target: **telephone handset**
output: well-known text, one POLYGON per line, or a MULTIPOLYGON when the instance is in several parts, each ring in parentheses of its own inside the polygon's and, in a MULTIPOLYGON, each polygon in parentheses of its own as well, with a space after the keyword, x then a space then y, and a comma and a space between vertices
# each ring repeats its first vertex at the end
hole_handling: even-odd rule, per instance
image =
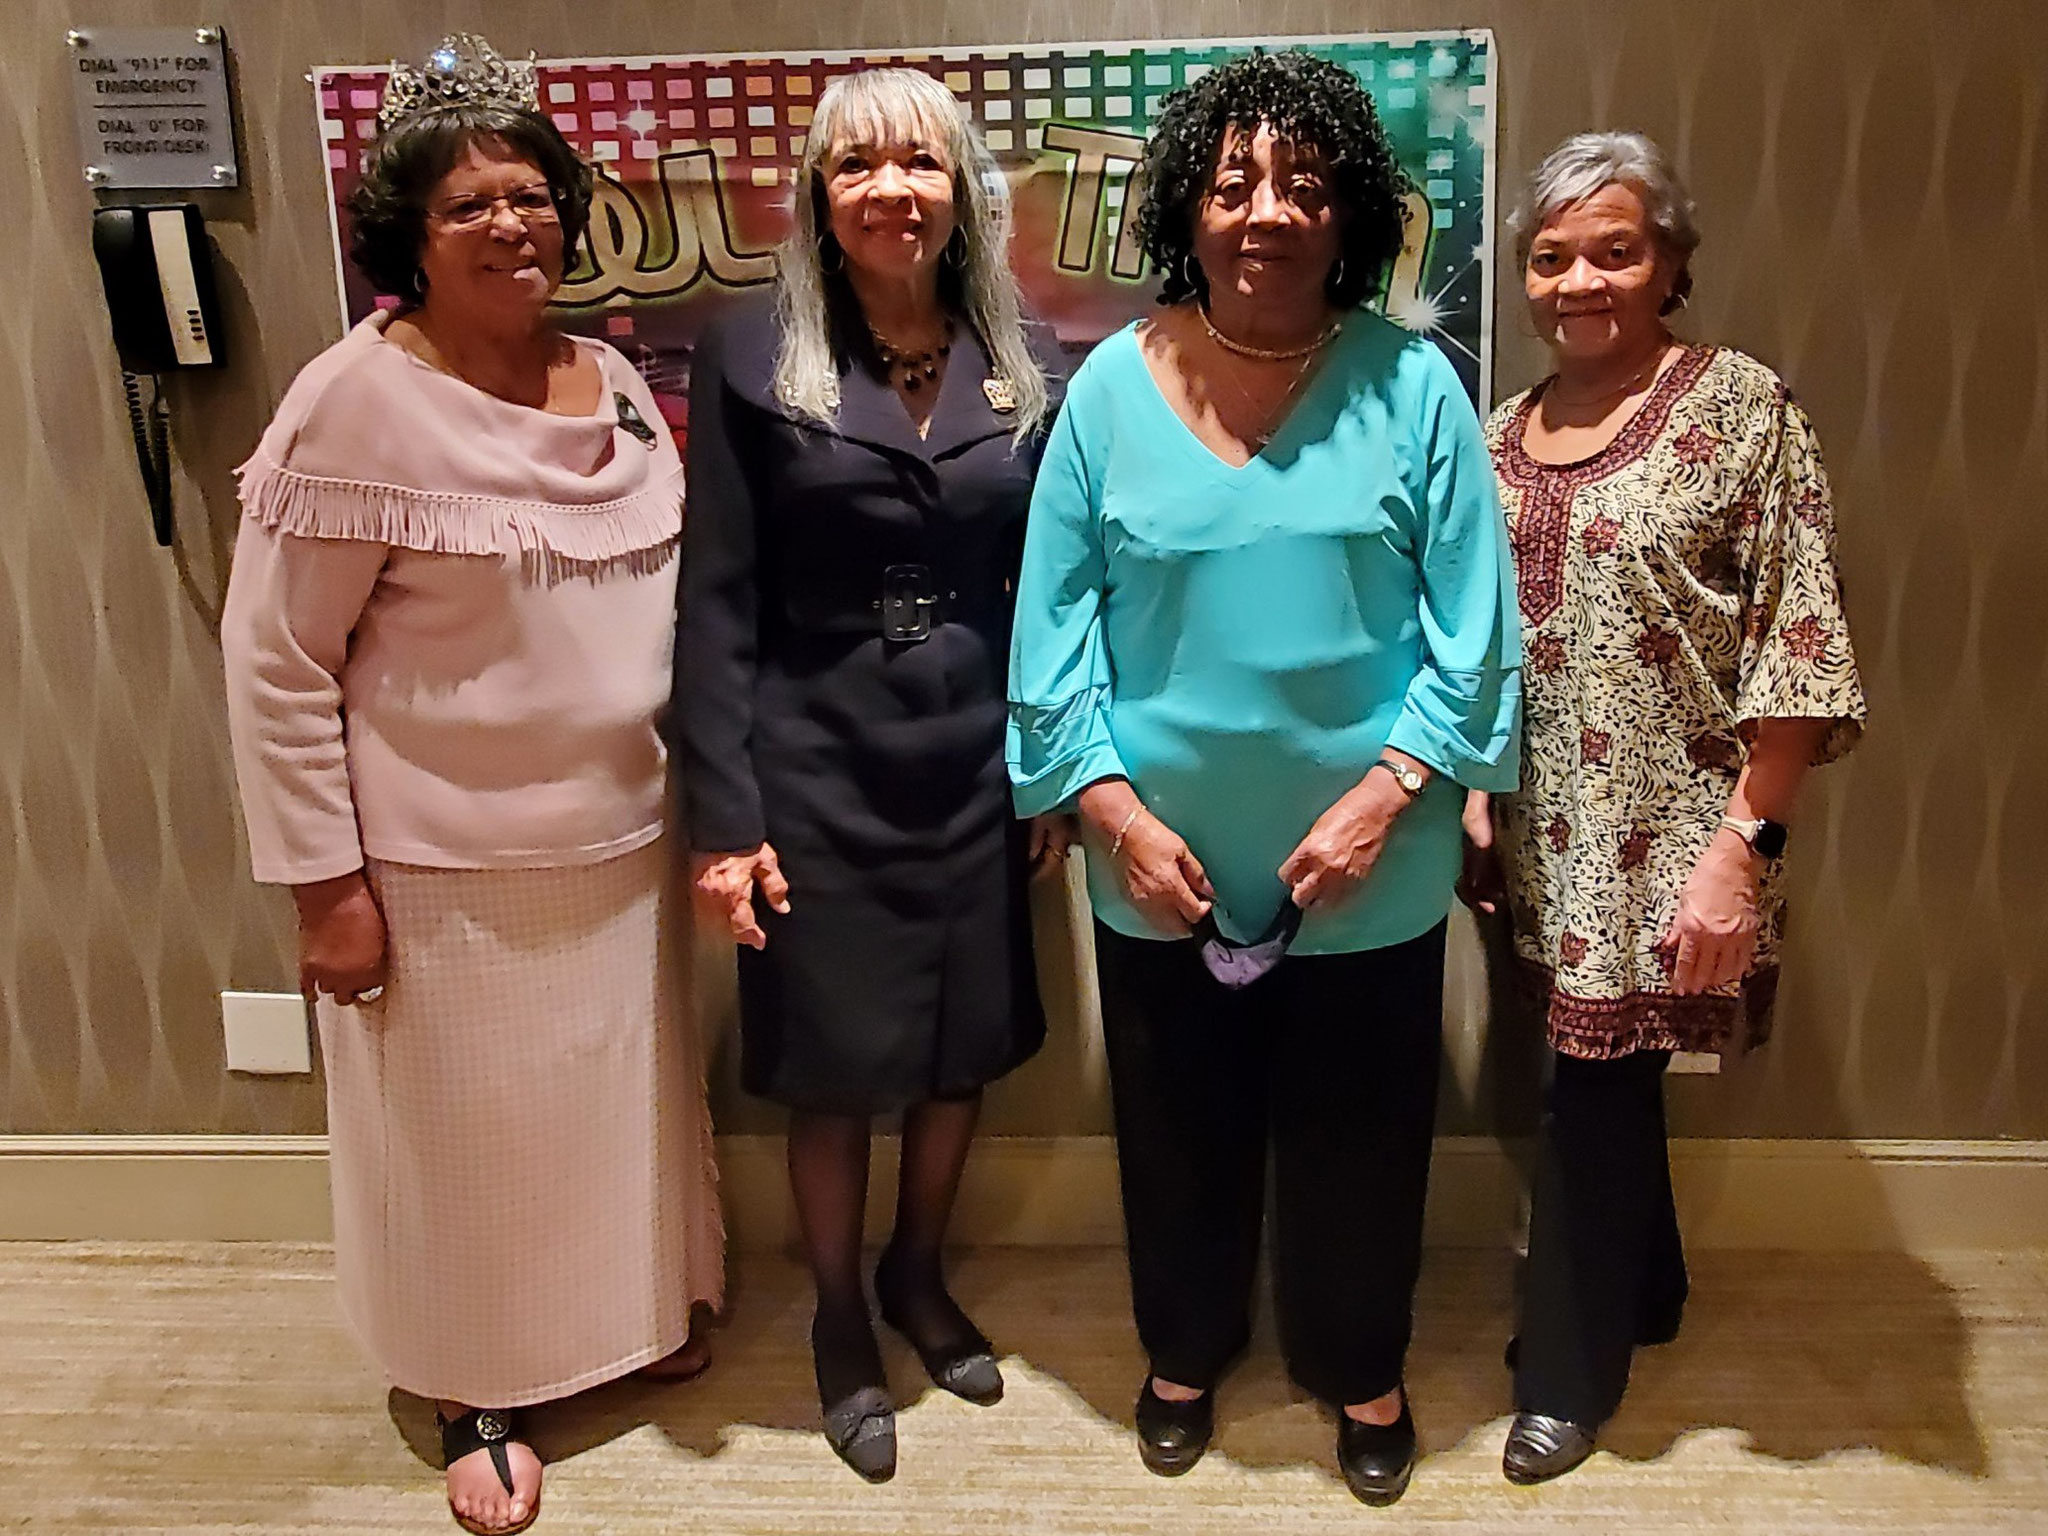
POLYGON ((191 204, 100 207, 94 212, 93 245, 105 288, 115 344, 121 364, 138 459, 159 546, 172 543, 168 411, 160 376, 177 368, 219 366, 224 360, 210 249, 198 208, 191 204), (145 406, 140 376, 151 377, 151 396, 145 406))

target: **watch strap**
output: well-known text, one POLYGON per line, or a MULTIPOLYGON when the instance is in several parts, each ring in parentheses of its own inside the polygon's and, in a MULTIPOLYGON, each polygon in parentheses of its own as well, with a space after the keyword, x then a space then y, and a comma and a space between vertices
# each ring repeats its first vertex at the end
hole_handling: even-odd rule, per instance
POLYGON ((1758 856, 1767 860, 1775 860, 1783 855, 1790 831, 1785 824, 1766 818, 1747 819, 1731 816, 1723 816, 1719 827, 1735 832, 1758 856))

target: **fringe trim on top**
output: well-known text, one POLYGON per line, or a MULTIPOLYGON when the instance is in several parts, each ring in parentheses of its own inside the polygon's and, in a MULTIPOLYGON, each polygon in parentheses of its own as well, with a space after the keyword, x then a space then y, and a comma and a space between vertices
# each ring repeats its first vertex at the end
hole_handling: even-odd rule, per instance
POLYGON ((502 557, 517 553, 527 579, 548 587, 577 578, 596 580, 615 575, 642 576, 658 573, 676 557, 681 534, 682 496, 679 472, 626 498, 585 505, 565 505, 422 491, 400 486, 307 475, 284 468, 259 453, 237 470, 244 513, 268 530, 306 538, 361 540, 429 553, 502 557))

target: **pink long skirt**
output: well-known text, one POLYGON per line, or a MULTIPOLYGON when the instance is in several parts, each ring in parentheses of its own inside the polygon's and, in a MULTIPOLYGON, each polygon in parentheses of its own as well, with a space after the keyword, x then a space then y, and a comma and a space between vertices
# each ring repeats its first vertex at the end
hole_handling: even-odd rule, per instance
POLYGON ((677 1349, 688 1336, 692 1303, 722 1302, 723 1241, 701 1051, 687 989, 688 914, 667 841, 591 866, 493 871, 439 870, 373 862, 368 870, 390 930, 390 982, 377 1003, 344 1007, 324 999, 317 1011, 327 1073, 337 1272, 343 1313, 390 1381, 411 1393, 478 1406, 515 1407, 556 1398, 622 1375, 677 1349))

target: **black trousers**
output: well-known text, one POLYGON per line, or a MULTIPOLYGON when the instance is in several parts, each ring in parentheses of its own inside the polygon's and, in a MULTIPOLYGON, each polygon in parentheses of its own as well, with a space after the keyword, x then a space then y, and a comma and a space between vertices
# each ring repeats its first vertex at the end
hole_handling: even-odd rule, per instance
POLYGON ((1515 1388, 1516 1407, 1596 1428, 1611 1416, 1623 1398, 1636 1345, 1670 1340, 1678 1329, 1689 1288, 1670 1175, 1662 1083, 1669 1052, 1646 1051, 1603 1062, 1556 1055, 1540 1130, 1515 1388))
POLYGON ((1273 1165, 1273 1266, 1280 1341, 1291 1376, 1306 1390, 1332 1404, 1367 1402, 1401 1384, 1417 1275, 1441 1053, 1444 925, 1401 945, 1350 954, 1288 957, 1270 975, 1235 993, 1213 981, 1193 944, 1128 938, 1097 923, 1096 943, 1136 1323, 1155 1375, 1190 1387, 1211 1388, 1248 1341, 1270 1146, 1273 1165))

